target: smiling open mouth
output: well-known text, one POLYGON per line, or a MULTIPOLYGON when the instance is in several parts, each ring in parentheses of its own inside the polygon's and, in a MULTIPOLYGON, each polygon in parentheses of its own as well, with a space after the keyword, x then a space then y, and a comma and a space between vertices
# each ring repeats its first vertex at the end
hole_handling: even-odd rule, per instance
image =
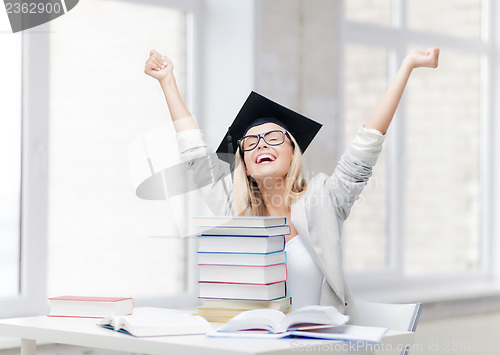
POLYGON ((274 155, 267 153, 262 154, 258 155, 255 161, 256 164, 266 163, 270 163, 276 160, 276 158, 274 155))

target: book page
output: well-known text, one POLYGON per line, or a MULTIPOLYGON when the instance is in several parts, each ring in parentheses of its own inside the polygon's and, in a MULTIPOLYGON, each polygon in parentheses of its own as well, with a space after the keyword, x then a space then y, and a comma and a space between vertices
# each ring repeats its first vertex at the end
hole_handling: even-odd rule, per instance
POLYGON ((272 332, 277 332, 281 321, 286 317, 281 311, 273 309, 256 309, 243 312, 232 318, 225 326, 221 327, 218 331, 225 332, 255 329, 263 329, 272 332))
POLYGON ((292 331, 291 334, 295 336, 311 338, 339 340, 364 341, 376 343, 380 343, 387 331, 388 328, 348 325, 346 326, 324 328, 307 331, 292 331))
POLYGON ((203 334, 213 329, 209 322, 200 316, 196 316, 189 312, 180 310, 172 309, 152 308, 144 307, 135 309, 132 315, 110 317, 106 320, 103 319, 100 323, 101 326, 112 323, 115 331, 126 331, 130 334, 136 336, 154 336, 184 334, 203 334))
POLYGON ((266 332, 266 333, 250 331, 243 331, 231 332, 227 331, 225 332, 217 331, 207 332, 206 336, 210 337, 229 338, 246 338, 269 339, 277 339, 289 337, 291 334, 290 332, 282 333, 270 333, 266 332))
POLYGON ((312 305, 303 307, 287 315, 280 325, 280 331, 284 331, 296 328, 295 327, 314 324, 319 325, 325 325, 338 326, 346 324, 349 319, 349 316, 343 315, 333 306, 326 306, 312 305))
POLYGON ((132 325, 135 327, 145 327, 160 326, 164 324, 166 320, 170 321, 182 321, 184 318, 188 320, 192 315, 191 313, 183 310, 146 307, 139 307, 134 310, 132 315, 122 316, 116 317, 123 323, 132 325))

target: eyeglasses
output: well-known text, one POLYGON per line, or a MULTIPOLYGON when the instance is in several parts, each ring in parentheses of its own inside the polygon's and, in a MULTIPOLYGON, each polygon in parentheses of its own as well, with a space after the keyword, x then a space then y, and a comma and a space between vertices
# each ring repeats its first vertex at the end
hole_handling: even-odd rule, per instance
POLYGON ((261 138, 268 144, 272 146, 276 146, 284 143, 285 137, 289 133, 285 130, 273 130, 268 132, 255 135, 249 135, 245 136, 238 140, 238 144, 240 149, 244 152, 253 150, 257 147, 259 143, 261 138))

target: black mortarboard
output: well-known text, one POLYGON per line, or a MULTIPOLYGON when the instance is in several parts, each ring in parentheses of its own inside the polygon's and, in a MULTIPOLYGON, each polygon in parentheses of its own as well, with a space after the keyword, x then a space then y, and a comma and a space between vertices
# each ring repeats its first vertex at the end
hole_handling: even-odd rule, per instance
POLYGON ((304 152, 320 129, 323 125, 302 115, 274 102, 259 94, 252 91, 229 128, 224 138, 218 147, 217 152, 220 158, 229 162, 236 152, 238 145, 237 141, 244 136, 248 129, 254 126, 270 122, 275 123, 281 126, 291 133, 297 142, 302 152, 304 152))

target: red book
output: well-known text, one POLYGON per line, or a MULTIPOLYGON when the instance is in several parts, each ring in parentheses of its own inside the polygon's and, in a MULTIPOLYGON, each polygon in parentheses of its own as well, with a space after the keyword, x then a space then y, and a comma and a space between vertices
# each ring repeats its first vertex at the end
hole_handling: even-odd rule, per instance
POLYGON ((48 316, 51 317, 65 317, 88 318, 102 318, 113 315, 130 315, 133 311, 133 298, 103 297, 71 296, 50 297, 49 300, 50 310, 48 316))

